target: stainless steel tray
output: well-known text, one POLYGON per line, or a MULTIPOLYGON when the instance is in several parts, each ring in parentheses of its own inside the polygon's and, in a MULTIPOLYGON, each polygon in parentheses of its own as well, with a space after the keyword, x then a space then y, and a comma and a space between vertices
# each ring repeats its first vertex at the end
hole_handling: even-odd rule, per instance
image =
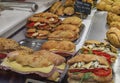
MULTIPOLYGON (((93 20, 93 24, 92 24, 90 32, 87 37, 86 40, 93 40, 104 41, 104 40, 106 37, 106 33, 108 29, 108 25, 106 24, 107 20, 106 22, 107 12, 101 11, 99 11, 95 13, 95 16, 93 20)), ((113 80, 114 78, 114 83, 120 83, 120 63, 119 65, 120 61, 120 55, 119 57, 120 53, 119 51, 118 57, 112 67, 113 67, 113 72, 114 76, 113 80)))
MULTIPOLYGON (((23 38, 25 38, 18 41, 20 45, 26 46, 33 49, 33 50, 37 51, 37 50, 40 50, 40 47, 45 41, 49 41, 46 39, 46 40, 42 40, 42 39, 35 39, 35 38, 32 39, 32 38, 27 38, 27 37, 25 37, 25 35, 22 35, 22 36, 24 36, 23 38)), ((79 34, 80 35, 79 38, 73 42, 77 45, 80 42, 82 35, 84 33, 85 25, 83 24, 81 25, 81 29, 80 31, 79 34)), ((23 34, 25 34, 25 29, 24 29, 24 31, 21 32, 21 33, 17 33, 17 35, 16 36, 20 34, 21 37, 21 33, 23 34)), ((25 27, 25 28, 27 28, 25 27)))

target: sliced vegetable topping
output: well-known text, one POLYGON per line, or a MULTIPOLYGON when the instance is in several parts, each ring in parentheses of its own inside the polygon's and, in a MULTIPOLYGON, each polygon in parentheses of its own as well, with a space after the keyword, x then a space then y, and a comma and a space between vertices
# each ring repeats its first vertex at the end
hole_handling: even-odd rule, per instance
POLYGON ((0 59, 4 59, 7 55, 6 54, 0 53, 0 59))

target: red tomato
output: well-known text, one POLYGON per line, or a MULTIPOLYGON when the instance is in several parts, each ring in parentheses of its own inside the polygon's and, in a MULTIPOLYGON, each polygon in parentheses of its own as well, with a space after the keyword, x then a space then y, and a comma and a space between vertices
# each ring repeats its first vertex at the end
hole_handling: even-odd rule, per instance
POLYGON ((7 55, 6 54, 0 53, 0 59, 4 59, 7 55))
POLYGON ((86 73, 87 72, 91 72, 95 70, 93 69, 70 69, 69 71, 72 73, 77 72, 86 73))
POLYGON ((95 71, 93 71, 94 74, 98 76, 107 76, 111 73, 111 69, 108 69, 106 70, 102 68, 100 68, 95 71))
POLYGON ((111 69, 108 69, 106 70, 102 68, 96 68, 94 69, 70 69, 69 71, 70 73, 81 72, 81 73, 92 72, 96 75, 99 76, 107 76, 111 73, 111 69))
POLYGON ((98 50, 94 50, 92 51, 94 55, 95 53, 97 55, 106 57, 107 60, 110 64, 111 62, 111 56, 108 54, 104 52, 98 50))
POLYGON ((35 23, 33 22, 29 23, 26 25, 29 27, 33 27, 35 23))

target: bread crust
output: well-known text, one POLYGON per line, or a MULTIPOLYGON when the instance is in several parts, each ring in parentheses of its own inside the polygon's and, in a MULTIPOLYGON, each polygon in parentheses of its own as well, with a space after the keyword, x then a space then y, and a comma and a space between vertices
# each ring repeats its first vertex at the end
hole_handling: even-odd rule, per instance
POLYGON ((50 40, 44 43, 43 44, 41 47, 41 49, 52 51, 65 52, 75 52, 75 44, 69 41, 60 41, 50 40))
POLYGON ((60 30, 59 31, 55 31, 48 36, 48 39, 51 40, 64 40, 75 41, 79 36, 79 34, 72 31, 66 30, 68 31, 64 31, 60 30))
POLYGON ((68 24, 77 25, 75 26, 80 27, 82 23, 82 20, 79 18, 75 16, 70 17, 66 18, 61 22, 64 24, 68 24))
POLYGON ((77 33, 80 32, 79 28, 73 25, 69 24, 62 24, 58 26, 54 29, 57 30, 68 30, 73 31, 77 33))
POLYGON ((76 56, 69 60, 68 59, 68 64, 72 64, 78 62, 89 62, 97 60, 101 63, 99 64, 105 64, 103 65, 109 66, 109 64, 106 60, 106 58, 102 56, 98 56, 91 54, 80 54, 76 56))

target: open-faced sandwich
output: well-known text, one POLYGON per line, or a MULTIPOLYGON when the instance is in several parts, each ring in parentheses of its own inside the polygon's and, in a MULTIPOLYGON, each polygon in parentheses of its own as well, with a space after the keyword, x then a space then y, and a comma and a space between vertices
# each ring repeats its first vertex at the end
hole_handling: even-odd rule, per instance
POLYGON ((78 55, 69 60, 68 61, 69 66, 68 73, 68 83, 113 83, 112 80, 113 82, 112 77, 113 79, 112 69, 107 61, 105 57, 101 56, 103 57, 95 55, 94 56, 91 54, 81 54, 79 55, 78 55))
POLYGON ((29 53, 23 50, 19 51, 16 51, 9 53, 7 57, 5 58, 1 64, 2 67, 6 69, 10 69, 12 71, 22 74, 29 74, 33 73, 42 76, 40 77, 44 77, 51 80, 57 81, 59 79, 60 75, 63 71, 65 68, 65 58, 57 54, 55 54, 51 52, 44 50, 37 51, 33 53, 29 53))
POLYGON ((81 49, 81 53, 88 54, 94 54, 100 56, 104 56, 110 64, 114 62, 116 60, 117 56, 117 49, 113 46, 107 42, 101 42, 94 40, 90 40, 86 41, 84 45, 81 49))

